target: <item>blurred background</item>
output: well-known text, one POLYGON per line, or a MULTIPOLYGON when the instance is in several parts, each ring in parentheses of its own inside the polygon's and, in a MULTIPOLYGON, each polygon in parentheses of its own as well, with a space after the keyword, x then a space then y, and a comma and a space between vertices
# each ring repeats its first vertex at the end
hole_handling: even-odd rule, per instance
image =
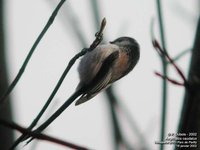
MULTIPOLYGON (((162 111, 162 79, 154 74, 154 71, 162 72, 162 67, 160 59, 152 45, 151 32, 151 25, 152 19, 154 20, 153 31, 156 38, 160 41, 160 37, 159 24, 156 1, 142 0, 138 1, 134 0, 83 0, 67 0, 62 7, 57 16, 53 24, 40 42, 29 63, 21 79, 11 94, 11 104, 14 123, 15 122, 27 128, 46 102, 46 101, 68 63, 71 58, 84 47, 88 47, 94 39, 94 35, 98 31, 100 22, 103 17, 106 17, 107 23, 104 33, 104 42, 108 42, 122 36, 129 36, 134 38, 139 42, 141 49, 141 55, 139 63, 130 74, 113 85, 113 90, 119 100, 121 109, 116 109, 119 125, 124 139, 133 149, 148 149, 152 150, 159 149, 161 145, 155 144, 155 141, 160 141, 160 134, 162 111)), ((59 2, 58 0, 12 0, 8 0, 3 3, 4 16, 5 54, 9 84, 14 79, 35 40, 45 25, 49 17, 59 2)), ((55 137, 92 149, 99 150, 106 150, 115 149, 113 135, 112 117, 110 111, 108 100, 103 92, 90 101, 77 107, 73 104, 47 128, 44 132, 55 137)), ((162 0, 162 8, 166 47, 170 56, 175 57, 185 50, 192 49, 199 15, 200 5, 198 0, 187 1, 175 0, 162 0)), ((178 124, 180 118, 184 95, 184 87, 179 86, 168 83, 166 134, 171 133, 177 133, 178 124)), ((44 121, 74 92, 79 80, 77 70, 78 60, 73 66, 53 100, 47 111, 39 122, 39 125, 44 121)), ((24 147, 21 143, 18 149, 50 149, 63 150, 67 148, 52 143, 36 140, 24 147)), ((176 62, 187 77, 190 62, 191 53, 188 52, 176 62)), ((173 67, 169 66, 168 75, 174 79, 181 81, 173 67)), ((165 150, 172 150, 174 145, 165 145, 165 150)), ((19 132, 15 132, 15 137, 20 136, 19 132)), ((127 149, 122 146, 121 149, 127 149)))

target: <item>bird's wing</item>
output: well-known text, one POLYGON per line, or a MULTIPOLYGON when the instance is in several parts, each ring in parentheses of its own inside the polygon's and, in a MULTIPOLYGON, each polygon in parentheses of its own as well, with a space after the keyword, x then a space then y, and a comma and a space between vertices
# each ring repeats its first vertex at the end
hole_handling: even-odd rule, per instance
POLYGON ((82 88, 84 88, 86 89, 85 92, 81 98, 77 100, 75 105, 81 104, 81 103, 85 102, 93 97, 97 94, 102 90, 107 87, 107 86, 110 82, 112 75, 112 68, 115 62, 115 60, 119 57, 119 53, 120 52, 116 51, 112 53, 103 61, 101 68, 100 67, 99 71, 91 82, 91 83, 82 88))
POLYGON ((82 85, 90 83, 96 76, 100 69, 102 65, 104 60, 115 51, 119 50, 118 49, 118 47, 114 46, 111 45, 113 44, 105 44, 107 45, 102 45, 96 48, 92 51, 85 54, 81 60, 78 67, 79 76, 80 80, 80 84, 77 88, 78 90, 81 85, 82 85))

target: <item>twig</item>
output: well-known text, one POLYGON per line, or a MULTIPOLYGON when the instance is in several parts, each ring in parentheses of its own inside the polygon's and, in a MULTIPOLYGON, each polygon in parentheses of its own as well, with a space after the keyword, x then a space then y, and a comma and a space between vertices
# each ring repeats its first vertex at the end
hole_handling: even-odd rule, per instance
POLYGON ((115 95, 116 94, 113 94, 112 88, 109 87, 107 90, 106 95, 108 99, 109 105, 110 108, 109 108, 112 120, 113 131, 115 143, 115 148, 113 149, 118 150, 119 150, 121 145, 122 145, 126 148, 125 149, 129 150, 134 149, 134 148, 130 146, 128 142, 124 139, 121 128, 120 127, 119 121, 117 117, 116 108, 115 110, 117 101, 116 99, 117 99, 115 95))
POLYGON ((181 83, 175 80, 161 74, 162 73, 155 72, 156 75, 164 79, 165 80, 166 80, 176 85, 182 86, 186 86, 185 85, 184 83, 181 83))
POLYGON ((138 138, 140 142, 141 149, 144 150, 150 150, 150 147, 147 142, 143 134, 142 134, 140 129, 138 125, 137 126, 137 122, 134 119, 130 114, 130 113, 127 109, 123 104, 122 102, 117 99, 115 99, 115 104, 118 109, 121 110, 121 111, 124 115, 127 120, 127 121, 130 125, 132 129, 132 131, 138 138))
MULTIPOLYGON (((52 101, 52 105, 50 106, 49 107, 47 111, 46 110, 46 115, 44 116, 44 120, 48 119, 48 118, 51 114, 53 112, 56 110, 58 103, 58 99, 54 99, 54 101, 52 101)), ((31 145, 30 149, 32 150, 36 150, 38 143, 37 141, 34 141, 31 145)), ((32 130, 28 128, 26 128, 29 130, 32 130)), ((45 132, 48 133, 48 131, 45 132)))
MULTIPOLYGON (((81 24, 79 22, 78 17, 71 6, 69 2, 68 5, 64 5, 62 11, 63 12, 60 16, 60 18, 62 22, 65 27, 66 31, 68 32, 69 30, 73 32, 72 34, 77 38, 75 39, 79 39, 74 42, 78 43, 77 42, 77 41, 79 42, 81 47, 87 47, 87 43, 86 39, 88 39, 84 36, 83 29, 84 28, 80 27, 81 24), (70 25, 69 28, 67 28, 68 24, 70 25)), ((56 2, 56 0, 50 0, 52 1, 47 0, 47 1, 52 7, 56 2)), ((99 24, 98 25, 99 27, 99 24)))
POLYGON ((169 61, 174 67, 179 75, 182 79, 185 85, 186 83, 187 85, 187 80, 180 68, 179 68, 173 60, 169 55, 170 54, 166 53, 166 51, 162 49, 160 45, 157 41, 157 40, 154 39, 153 41, 153 45, 157 51, 162 57, 167 57, 165 58, 169 60, 169 61))
POLYGON ((30 128, 34 127, 37 123, 38 121, 41 117, 51 102, 53 98, 57 92, 61 85, 64 79, 71 68, 72 66, 78 58, 82 56, 89 51, 93 50, 102 40, 102 33, 106 23, 105 22, 105 17, 102 22, 102 24, 99 32, 97 32, 95 41, 92 43, 89 49, 84 49, 79 53, 73 57, 70 61, 68 65, 61 76, 57 84, 51 94, 46 103, 38 115, 31 124, 30 128))
POLYGON ((186 54, 192 51, 190 50, 192 49, 187 49, 183 51, 173 58, 173 60, 174 62, 178 60, 184 56, 186 54))
MULTIPOLYGON (((167 84, 166 80, 163 80, 162 85, 162 111, 161 109, 162 113, 161 123, 160 136, 160 140, 163 141, 165 137, 166 124, 167 112, 167 84)), ((160 0, 156 0, 158 17, 159 19, 159 24, 160 34, 162 46, 164 49, 165 51, 166 49, 165 36, 164 30, 163 19, 162 11, 161 6, 160 0)), ((168 72, 167 74, 167 66, 166 59, 163 59, 161 56, 162 66, 162 71, 164 76, 167 76, 168 72)), ((160 150, 163 150, 164 148, 164 144, 161 144, 160 146, 160 150)), ((164 52, 168 53, 166 51, 164 52)))
MULTIPOLYGON (((183 57, 183 56, 189 52, 191 52, 191 49, 187 49, 183 51, 176 56, 172 59, 174 62, 178 60, 183 57)), ((156 40, 154 33, 154 28, 155 18, 152 18, 151 21, 150 27, 150 31, 152 42, 155 38, 156 40)), ((166 54, 168 52, 166 50, 162 50, 165 51, 166 54)), ((171 62, 168 61, 167 63, 169 64, 171 62)), ((159 55, 162 57, 164 56, 159 55)))
POLYGON ((18 82, 24 72, 29 61, 37 46, 49 28, 53 22, 57 14, 61 7, 64 3, 67 0, 61 0, 60 2, 55 9, 50 17, 42 31, 37 38, 29 52, 24 62, 15 78, 10 85, 6 91, 2 96, 0 99, 0 103, 5 102, 5 101, 7 97, 12 91, 18 82))
POLYGON ((92 8, 93 20, 95 21, 93 21, 95 24, 95 30, 99 29, 98 28, 99 22, 100 24, 100 17, 101 19, 100 15, 101 17, 100 13, 100 9, 99 5, 98 0, 90 0, 91 8, 92 8))
POLYGON ((121 110, 121 111, 125 116, 127 119, 133 130, 133 131, 139 139, 141 144, 141 149, 144 150, 148 150, 151 148, 147 148, 148 146, 146 141, 144 137, 141 133, 140 130, 136 124, 136 123, 132 118, 129 113, 116 96, 113 91, 113 87, 111 88, 109 87, 106 91, 106 95, 109 100, 108 102, 109 102, 110 111, 112 119, 113 130, 115 143, 115 150, 120 149, 121 144, 124 144, 124 148, 125 146, 127 150, 130 149, 130 150, 134 149, 128 142, 124 137, 122 133, 123 133, 121 128, 120 127, 120 123, 117 117, 117 110, 121 110))
POLYGON ((32 132, 29 130, 25 128, 24 128, 17 124, 12 122, 10 122, 0 119, 0 125, 13 129, 14 129, 24 134, 28 135, 37 139, 51 142, 57 144, 68 147, 75 149, 87 150, 88 149, 74 144, 73 144, 60 139, 52 137, 53 136, 49 136, 45 134, 40 133, 32 132))
MULTIPOLYGON (((34 121, 34 124, 37 123, 40 118, 44 112, 45 111, 52 100, 54 96, 58 90, 65 77, 70 69, 73 65, 77 59, 85 54, 89 51, 91 51, 95 49, 102 40, 103 38, 103 31, 105 27, 106 23, 106 19, 104 18, 102 21, 100 29, 95 35, 96 37, 92 44, 91 44, 89 48, 85 48, 80 52, 73 57, 68 64, 68 65, 58 82, 50 97, 47 101, 46 103, 37 117, 34 121)), ((35 130, 39 132, 40 132, 50 125, 65 109, 80 95, 79 90, 78 92, 73 94, 56 112, 44 123, 37 129, 35 130)), ((27 136, 23 134, 22 136, 18 138, 16 142, 13 144, 12 148, 16 147, 16 146, 27 136)), ((31 130, 33 127, 34 126, 31 126, 31 130)))

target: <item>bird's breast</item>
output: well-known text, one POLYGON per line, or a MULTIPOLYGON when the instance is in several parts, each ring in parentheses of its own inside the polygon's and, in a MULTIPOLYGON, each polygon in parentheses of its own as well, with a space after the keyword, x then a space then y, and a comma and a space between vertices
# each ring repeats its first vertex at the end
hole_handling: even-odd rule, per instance
POLYGON ((112 76, 112 81, 118 80, 119 79, 124 76, 125 72, 127 72, 128 67, 129 63, 128 65, 129 61, 129 58, 127 54, 128 53, 122 52, 119 53, 119 58, 117 60, 114 66, 113 65, 112 76))

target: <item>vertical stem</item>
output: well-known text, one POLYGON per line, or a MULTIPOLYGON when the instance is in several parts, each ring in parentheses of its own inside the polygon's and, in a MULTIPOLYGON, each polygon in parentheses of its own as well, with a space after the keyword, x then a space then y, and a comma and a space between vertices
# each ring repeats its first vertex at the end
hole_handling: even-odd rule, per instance
POLYGON ((111 115, 113 130, 113 136, 114 148, 115 150, 119 150, 119 145, 123 140, 120 128, 118 122, 116 114, 114 109, 115 101, 115 97, 112 92, 112 88, 110 86, 106 91, 106 95, 108 99, 109 107, 110 107, 109 110, 111 115))
MULTIPOLYGON (((4 17, 6 17, 4 13, 4 10, 6 1, 2 0, 0 0, 0 94, 1 96, 8 86, 8 80, 7 67, 5 53, 6 53, 5 40, 5 29, 4 31, 5 26, 4 17)), ((3 126, 0 126, 0 148, 1 150, 5 150, 8 149, 10 144, 12 144, 14 137, 13 131, 3 126)), ((12 108, 11 103, 9 100, 8 102, 4 104, 5 105, 0 104, 0 118, 3 119, 8 120, 12 120, 12 108)))
POLYGON ((162 46, 165 52, 166 50, 166 45, 165 40, 166 42, 165 37, 164 28, 163 21, 163 17, 162 10, 161 6, 162 8, 160 1, 161 0, 157 0, 157 10, 159 22, 159 27, 161 40, 162 46))
MULTIPOLYGON (((163 80, 162 83, 162 113, 161 126, 160 135, 160 139, 162 142, 165 138, 166 126, 167 110, 167 80, 163 80)), ((163 59, 162 63, 163 69, 163 75, 166 76, 167 76, 167 68, 166 61, 165 63, 163 59)), ((162 143, 160 146, 160 150, 163 150, 164 149, 164 145, 162 143)))
POLYGON ((117 99, 116 95, 114 94, 112 86, 110 87, 106 90, 106 95, 108 99, 108 103, 110 108, 109 109, 112 121, 113 131, 113 135, 114 149, 116 150, 120 150, 120 146, 124 146, 124 149, 129 150, 135 149, 125 140, 125 138, 123 136, 123 131, 121 127, 120 128, 120 123, 118 119, 117 114, 116 108, 118 104, 117 103, 118 100, 117 99))
MULTIPOLYGON (((167 82, 168 81, 164 80, 162 82, 162 112, 161 125, 160 136, 160 140, 163 141, 165 137, 166 124, 167 108, 167 82)), ((165 36, 164 31, 163 18, 161 6, 160 0, 157 0, 157 10, 159 21, 159 25, 160 33, 161 43, 164 50, 166 52, 165 36)), ((167 76, 167 63, 164 57, 162 57, 162 67, 163 75, 166 76, 167 76)), ((162 143, 160 146, 160 150, 163 150, 164 149, 164 145, 162 143)))
POLYGON ((94 19, 93 17, 96 29, 98 29, 99 24, 101 19, 100 18, 101 14, 100 16, 100 11, 99 4, 97 0, 91 0, 91 6, 93 14, 94 19))
MULTIPOLYGON (((197 135, 193 137, 197 138, 197 142, 196 146, 198 146, 191 149, 196 150, 198 150, 200 146, 200 141, 199 143, 200 135, 200 117, 199 119, 200 113, 200 72, 199 68, 200 64, 200 16, 198 22, 197 26, 196 33, 193 46, 189 72, 188 79, 189 86, 188 89, 185 90, 185 95, 181 114, 180 119, 178 130, 179 133, 196 133, 197 135)), ((177 147, 175 147, 175 150, 180 150, 183 148, 177 147)))

